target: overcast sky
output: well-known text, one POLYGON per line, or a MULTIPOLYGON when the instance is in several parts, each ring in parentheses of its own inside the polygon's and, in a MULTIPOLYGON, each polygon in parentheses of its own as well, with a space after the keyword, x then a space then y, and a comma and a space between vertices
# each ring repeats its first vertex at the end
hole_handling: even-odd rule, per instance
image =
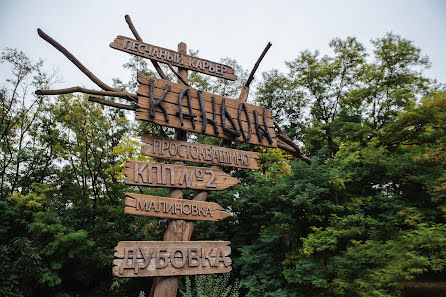
MULTIPOLYGON (((284 1, 276 0, 262 1, 212 0, 194 1, 153 0, 137 1, 111 0, 103 1, 86 0, 60 1, 39 0, 34 1, 0 0, 0 48, 10 47, 20 49, 34 59, 43 58, 49 69, 56 69, 63 81, 58 87, 84 86, 99 89, 58 51, 38 36, 36 31, 39 27, 74 54, 81 62, 106 83, 110 84, 115 76, 127 81, 129 75, 121 66, 129 59, 129 54, 110 48, 109 44, 118 35, 133 37, 124 19, 125 14, 130 15, 143 40, 154 45, 176 50, 179 42, 184 41, 190 49, 199 50, 199 57, 217 62, 224 57, 234 58, 249 71, 269 40, 273 44, 256 74, 276 68, 286 72, 284 62, 296 58, 299 52, 306 49, 320 50, 322 54, 331 54, 328 44, 333 37, 355 36, 370 48, 369 40, 381 37, 387 32, 393 32, 413 41, 431 59, 432 67, 426 74, 442 83, 446 83, 446 40, 445 36, 446 20, 446 0, 406 0, 362 1, 358 0, 318 1, 284 1)), ((0 64, 0 76, 2 82, 8 71, 4 64, 0 64)))

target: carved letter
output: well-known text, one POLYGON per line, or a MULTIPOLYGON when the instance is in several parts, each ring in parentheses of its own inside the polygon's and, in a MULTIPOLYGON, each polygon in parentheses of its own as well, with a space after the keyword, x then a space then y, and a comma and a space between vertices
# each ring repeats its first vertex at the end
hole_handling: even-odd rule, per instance
POLYGON ((194 173, 193 169, 188 175, 188 171, 186 167, 184 167, 180 178, 179 185, 182 185, 186 180, 186 187, 189 188, 191 187, 194 174, 194 173))
POLYGON ((181 125, 182 126, 184 125, 183 118, 186 117, 190 119, 191 120, 193 129, 195 129, 195 119, 194 119, 197 115, 193 113, 191 105, 190 92, 190 88, 186 88, 179 94, 178 105, 178 112, 175 114, 179 117, 181 125), (185 95, 186 95, 187 102, 189 113, 183 113, 182 108, 183 108, 182 104, 182 100, 185 95))
POLYGON ((149 83, 149 103, 150 101, 149 115, 151 118, 155 118, 155 107, 159 107, 163 113, 165 118, 166 123, 167 122, 169 121, 167 112, 163 105, 161 105, 161 104, 165 98, 170 89, 170 85, 167 85, 165 90, 164 90, 163 94, 159 100, 155 103, 154 100, 154 81, 152 78, 149 83))
POLYGON ((202 266, 206 266, 206 265, 205 261, 207 260, 210 266, 214 266, 215 262, 211 261, 212 257, 210 255, 213 249, 214 248, 205 249, 207 248, 202 248, 201 254, 202 258, 201 264, 202 266))
POLYGON ((189 264, 188 262, 189 267, 195 267, 199 266, 201 261, 200 262, 199 251, 197 248, 189 248, 188 251, 188 256, 189 264), (194 255, 192 254, 193 252, 194 254, 194 255))
POLYGON ((216 188, 216 185, 214 184, 213 183, 215 179, 215 175, 213 171, 211 170, 206 170, 206 174, 207 173, 211 175, 211 177, 207 184, 206 183, 206 187, 211 188, 216 188))
POLYGON ((121 263, 119 267, 119 273, 122 274, 123 274, 125 268, 133 268, 136 275, 138 273, 139 269, 139 267, 137 261, 137 254, 138 249, 129 248, 125 248, 124 251, 124 259, 121 263), (129 253, 132 252, 133 257, 132 257, 130 266, 128 263, 129 257, 129 253))
POLYGON ((143 199, 137 199, 136 209, 139 210, 147 210, 147 200, 143 199), (144 203, 141 202, 143 201, 144 203))
POLYGON ((148 171, 149 179, 148 183, 151 184, 153 183, 153 169, 155 169, 157 177, 157 183, 161 184, 162 182, 162 175, 160 171, 161 171, 160 164, 148 163, 148 171))
POLYGON ((225 107, 225 98, 223 98, 221 104, 221 117, 223 132, 233 137, 239 137, 241 134, 236 125, 233 119, 225 107), (226 124, 226 120, 227 118, 230 122, 233 128, 234 129, 228 128, 226 124))
POLYGON ((238 121, 240 129, 241 134, 244 140, 246 141, 250 139, 252 132, 251 122, 249 116, 246 106, 243 102, 239 105, 238 112, 238 121), (245 113, 248 125, 248 135, 245 135, 245 134, 242 123, 242 109, 244 109, 244 113, 245 113))
POLYGON ((165 255, 161 255, 161 253, 166 253, 167 251, 168 250, 164 248, 162 249, 158 249, 156 254, 155 265, 157 269, 163 268, 167 267, 169 262, 169 258, 165 255), (160 259, 163 259, 163 263, 161 263, 160 259))
POLYGON ((173 248, 171 252, 171 263, 173 267, 178 268, 183 268, 186 263, 187 259, 185 253, 186 255, 186 253, 185 249, 181 248, 173 248), (175 254, 178 252, 182 254, 181 255, 182 259, 180 263, 177 263, 175 258, 175 254))
MULTIPOLYGON (((148 175, 144 174, 144 170, 147 166, 148 165, 144 163, 142 164, 142 168, 139 168, 139 164, 141 163, 135 162, 134 165, 134 181, 137 182, 139 181, 139 176, 143 177, 142 178, 143 183, 147 183, 147 176, 148 175)), ((150 176, 151 176, 150 172, 149 175, 150 176)))
POLYGON ((213 125, 215 134, 217 135, 219 134, 217 121, 216 116, 215 103, 215 99, 216 98, 212 97, 212 100, 213 120, 207 118, 204 103, 202 96, 202 92, 198 90, 198 100, 199 98, 200 107, 202 115, 202 133, 204 133, 206 129, 207 123, 209 122, 213 125))
POLYGON ((143 269, 146 268, 148 266, 152 257, 154 249, 153 248, 149 249, 148 255, 145 254, 144 247, 140 247, 139 249, 144 260, 144 265, 141 267, 139 267, 143 269))
POLYGON ((273 141, 270 135, 268 126, 267 123, 266 110, 264 107, 263 118, 264 128, 261 127, 258 122, 258 115, 257 110, 254 110, 255 127, 257 136, 258 136, 259 142, 261 142, 263 141, 263 137, 261 134, 261 132, 263 132, 267 138, 267 139, 270 144, 274 142, 273 141))
POLYGON ((215 262, 215 266, 219 266, 217 265, 221 262, 223 262, 224 266, 229 266, 229 260, 225 257, 224 252, 225 251, 221 248, 218 248, 217 251, 217 256, 215 262))
POLYGON ((175 181, 174 166, 172 165, 168 165, 166 164, 162 166, 162 178, 163 184, 167 184, 167 170, 171 171, 170 172, 170 184, 173 185, 174 185, 175 181))

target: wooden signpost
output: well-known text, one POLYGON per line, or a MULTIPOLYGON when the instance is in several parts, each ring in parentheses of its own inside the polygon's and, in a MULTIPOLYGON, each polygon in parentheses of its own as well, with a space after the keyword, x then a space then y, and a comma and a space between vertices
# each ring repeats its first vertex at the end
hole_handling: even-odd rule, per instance
POLYGON ((142 153, 148 156, 181 161, 186 161, 203 163, 221 166, 225 166, 252 169, 259 169, 257 161, 259 158, 259 153, 226 148, 219 146, 206 145, 197 143, 192 143, 148 135, 143 135, 141 139, 145 144, 142 148, 142 153))
POLYGON ((63 46, 39 29, 38 34, 62 53, 103 90, 93 90, 77 87, 55 90, 37 90, 36 95, 58 95, 79 92, 91 95, 109 96, 121 98, 137 104, 137 108, 133 105, 119 103, 96 97, 88 97, 90 101, 122 109, 136 111, 136 119, 175 128, 175 140, 144 135, 142 152, 147 156, 176 160, 175 164, 126 161, 125 183, 131 185, 169 188, 169 198, 129 193, 126 196, 124 212, 128 214, 169 218, 163 241, 120 241, 116 247, 113 274, 119 277, 137 277, 156 276, 149 297, 176 297, 179 278, 171 276, 231 272, 230 242, 189 241, 196 221, 216 221, 231 216, 220 205, 205 201, 210 190, 224 190, 240 182, 216 167, 204 167, 184 166, 184 161, 251 169, 258 169, 258 153, 227 148, 232 140, 272 148, 279 147, 311 165, 311 161, 290 138, 286 136, 274 120, 270 110, 246 103, 249 92, 249 86, 261 61, 271 45, 270 42, 257 61, 237 100, 232 99, 191 88, 188 82, 188 69, 227 80, 237 80, 234 69, 229 66, 187 55, 187 46, 182 42, 175 51, 144 43, 134 27, 130 17, 126 16, 126 21, 136 39, 119 36, 110 44, 112 48, 149 59, 162 79, 138 75, 139 89, 135 95, 111 87, 100 80, 63 46), (186 131, 222 138, 220 147, 186 142, 186 131), (181 83, 172 83, 157 62, 166 63, 181 83), (182 199, 182 189, 202 190, 191 200, 182 199), (179 67, 177 72, 171 65, 179 67))
POLYGON ((196 57, 194 57, 171 50, 149 44, 123 36, 118 36, 110 45, 112 48, 160 62, 165 63, 170 63, 171 65, 210 75, 231 80, 236 80, 237 78, 232 67, 196 57))
POLYGON ((125 206, 124 212, 128 214, 174 219, 187 220, 215 221, 223 219, 231 215, 216 203, 181 199, 170 198, 146 195, 131 193, 126 193, 125 206))
POLYGON ((133 277, 189 275, 219 273, 226 273, 232 270, 231 266, 232 261, 230 257, 231 251, 228 241, 127 241, 121 241, 115 248, 113 274, 119 277, 133 277))
POLYGON ((274 121, 270 111, 264 108, 198 90, 176 83, 139 74, 138 79, 140 86, 138 90, 138 107, 136 111, 136 119, 152 122, 156 124, 193 132, 216 137, 268 147, 277 147, 277 142, 274 130, 274 121))
POLYGON ((240 181, 230 176, 219 169, 213 168, 189 166, 147 162, 127 161, 125 171, 125 184, 132 185, 159 187, 190 189, 217 190, 223 190, 236 184, 240 181))

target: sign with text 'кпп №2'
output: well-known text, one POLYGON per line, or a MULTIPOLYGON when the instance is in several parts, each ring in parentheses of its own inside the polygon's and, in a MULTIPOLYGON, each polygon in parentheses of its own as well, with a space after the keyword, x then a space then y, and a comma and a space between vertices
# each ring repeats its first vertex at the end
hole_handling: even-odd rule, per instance
POLYGON ((271 111, 264 108, 191 88, 184 85, 139 74, 137 79, 140 84, 138 91, 138 107, 136 111, 136 119, 152 122, 156 124, 193 132, 266 147, 277 147, 277 143, 271 111))
POLYGON ((217 168, 212 168, 189 166, 158 163, 131 161, 127 161, 125 171, 125 183, 131 185, 174 188, 204 190, 223 190, 239 183, 238 179, 234 178, 217 168))
POLYGON ((152 45, 119 35, 110 45, 110 47, 132 54, 151 59, 163 63, 170 63, 171 65, 203 73, 209 75, 230 80, 236 80, 237 78, 232 67, 196 57, 181 54, 175 51, 152 45))

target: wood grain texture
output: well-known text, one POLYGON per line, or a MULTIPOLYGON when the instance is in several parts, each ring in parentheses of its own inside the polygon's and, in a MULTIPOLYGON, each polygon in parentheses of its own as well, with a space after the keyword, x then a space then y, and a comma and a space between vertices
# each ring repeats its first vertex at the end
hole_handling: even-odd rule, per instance
POLYGON ((125 171, 125 183, 131 185, 172 188, 189 189, 223 190, 239 183, 239 180, 230 176, 219 169, 212 168, 178 165, 158 163, 131 161, 127 161, 125 171))
POLYGON ((176 61, 179 57, 179 53, 175 51, 146 43, 130 38, 122 36, 118 36, 109 46, 113 48, 125 52, 160 62, 165 63, 170 63, 171 65, 202 73, 209 75, 234 81, 238 78, 234 73, 234 69, 230 66, 195 57, 190 56, 186 54, 182 54, 183 59, 180 61, 176 61), (211 71, 213 67, 214 71, 211 71))
POLYGON ((258 152, 245 151, 233 149, 225 148, 218 146, 207 145, 196 143, 191 143, 148 135, 147 134, 142 136, 141 141, 147 144, 142 147, 142 153, 148 156, 173 160, 196 162, 221 166, 225 166, 252 169, 260 169, 257 160, 260 158, 258 152), (198 157, 194 152, 198 151, 198 157))
POLYGON ((114 275, 120 277, 171 276, 222 273, 230 272, 232 261, 230 257, 231 251, 229 246, 230 242, 224 241, 217 241, 215 242, 207 241, 122 241, 115 247, 115 259, 113 263, 114 266, 112 270, 114 275))
POLYGON ((189 220, 214 221, 221 220, 231 215, 223 209, 219 204, 212 202, 203 202, 191 200, 178 199, 130 193, 126 193, 125 206, 124 212, 128 214, 174 219, 189 220))
MULTIPOLYGON (((203 101, 203 111, 199 99, 199 90, 189 88, 190 98, 190 111, 188 105, 186 96, 183 97, 181 110, 179 104, 180 93, 187 89, 184 85, 150 77, 139 73, 138 78, 140 85, 138 92, 138 107, 136 113, 136 119, 147 121, 161 125, 226 139, 268 147, 277 147, 276 135, 274 129, 274 122, 271 112, 267 109, 251 104, 205 92, 201 92, 203 101), (233 119, 236 128, 240 135, 231 135, 224 133, 221 106, 222 108, 223 100, 227 114, 233 119), (165 96, 161 104, 166 113, 158 106, 154 108, 154 116, 150 116, 150 81, 153 80, 153 99, 156 103, 165 93, 165 96), (180 111, 184 114, 192 112, 194 118, 193 122, 190 118, 185 117, 182 124, 178 113, 180 111), (217 132, 209 120, 214 119, 214 107, 215 109, 215 118, 217 125, 217 132), (260 127, 260 138, 256 128, 256 121, 260 127), (268 141, 267 135, 262 129, 269 133, 271 137, 271 142, 268 141), (203 130, 204 115, 208 121, 203 130), (241 104, 245 104, 245 108, 240 109, 240 116, 239 111, 241 104), (247 137, 245 138, 241 135, 241 131, 247 137), (263 117, 264 113, 266 118, 265 122, 263 117)), ((225 116, 225 125, 229 128, 234 128, 228 119, 225 116)))

